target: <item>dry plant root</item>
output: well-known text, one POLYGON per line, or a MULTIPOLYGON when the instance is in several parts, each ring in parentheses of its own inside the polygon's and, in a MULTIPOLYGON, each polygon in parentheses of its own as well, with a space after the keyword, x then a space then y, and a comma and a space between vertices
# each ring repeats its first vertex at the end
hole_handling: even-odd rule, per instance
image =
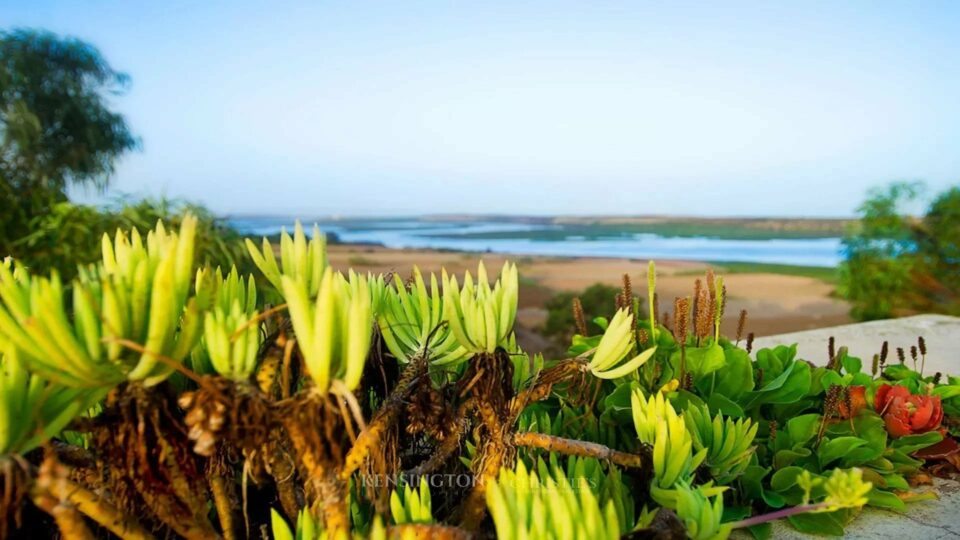
POLYGON ((426 474, 430 474, 442 467, 445 462, 459 450, 462 439, 470 425, 470 418, 468 414, 474 407, 473 399, 470 399, 462 403, 452 424, 448 430, 448 434, 443 440, 434 453, 425 461, 416 467, 404 473, 404 476, 415 478, 426 474))
POLYGON ((511 417, 517 417, 528 404, 543 400, 549 397, 554 385, 568 381, 572 378, 584 372, 588 362, 580 358, 572 358, 562 361, 539 373, 537 377, 531 386, 523 390, 511 401, 511 417))
POLYGON ((20 457, 16 455, 0 456, 0 538, 7 538, 9 524, 13 523, 16 529, 21 526, 21 511, 23 498, 28 494, 30 481, 30 465, 20 457))
POLYGON ((33 504, 53 517, 62 539, 67 540, 91 540, 95 538, 85 523, 81 514, 73 507, 67 503, 61 502, 44 493, 36 493, 32 495, 33 504))
POLYGON ((318 502, 322 505, 321 510, 325 529, 331 532, 331 538, 337 538, 350 531, 350 525, 345 483, 341 482, 332 472, 316 482, 318 497, 318 502))
POLYGON ((477 355, 471 361, 461 381, 467 381, 463 391, 471 394, 480 423, 477 428, 478 440, 484 441, 474 461, 474 486, 462 506, 462 526, 469 531, 477 530, 486 515, 486 486, 499 475, 501 467, 509 464, 514 452, 509 443, 510 411, 513 394, 513 364, 505 351, 499 349, 492 354, 477 355))
POLYGON ((252 385, 215 376, 206 376, 201 379, 200 389, 192 392, 184 392, 178 400, 179 406, 186 411, 185 422, 189 430, 187 435, 194 443, 194 450, 198 455, 210 457, 215 454, 218 443, 225 442, 228 446, 241 449, 246 456, 254 452, 267 442, 274 422, 270 404, 262 393, 252 385))
POLYGON ((392 426, 401 411, 405 401, 414 389, 416 381, 426 373, 426 359, 421 357, 414 360, 408 364, 390 395, 385 400, 375 416, 359 436, 347 454, 342 468, 339 474, 340 481, 346 481, 355 472, 359 469, 374 447, 379 444, 385 431, 392 426))
POLYGON ((391 526, 386 533, 389 539, 404 540, 414 539, 418 540, 466 540, 471 538, 471 534, 461 528, 447 525, 435 524, 406 524, 391 526))
POLYGON ((179 535, 190 540, 199 539, 220 538, 208 517, 206 483, 187 436, 179 422, 171 413, 163 396, 156 395, 156 389, 147 389, 137 385, 129 385, 111 393, 108 397, 105 414, 118 415, 117 423, 108 428, 103 427, 95 431, 96 447, 104 452, 103 461, 110 479, 119 493, 125 510, 132 513, 140 512, 143 505, 159 520, 179 535))
POLYGON ((311 390, 307 390, 287 404, 287 409, 279 415, 285 426, 298 457, 305 481, 306 500, 313 503, 306 506, 319 505, 325 528, 334 538, 349 532, 349 516, 347 507, 346 482, 341 481, 336 473, 338 464, 343 461, 342 442, 344 418, 336 405, 311 390))
MULTIPOLYGON (((120 538, 127 540, 144 540, 153 539, 152 535, 133 518, 121 512, 97 495, 69 480, 70 472, 68 468, 52 459, 46 458, 41 466, 36 481, 31 491, 32 498, 44 504, 50 498, 58 504, 63 504, 82 513, 120 538)), ((66 521, 72 519, 65 516, 66 521)))
POLYGON ((208 460, 206 474, 214 504, 220 524, 222 533, 226 540, 233 540, 237 538, 236 519, 236 509, 239 505, 236 490, 236 483, 233 477, 233 471, 225 462, 224 452, 221 450, 208 460))
POLYGON ((273 479, 282 508, 288 519, 295 520, 303 505, 302 495, 298 495, 298 476, 296 468, 296 459, 292 445, 285 431, 280 427, 275 427, 270 436, 268 442, 261 448, 264 454, 267 471, 273 479))
POLYGON ((563 438, 539 433, 527 432, 523 433, 514 433, 513 438, 513 445, 541 449, 551 452, 584 457, 592 457, 601 460, 605 460, 624 467, 640 468, 644 467, 644 460, 642 456, 615 450, 600 444, 580 440, 563 438))

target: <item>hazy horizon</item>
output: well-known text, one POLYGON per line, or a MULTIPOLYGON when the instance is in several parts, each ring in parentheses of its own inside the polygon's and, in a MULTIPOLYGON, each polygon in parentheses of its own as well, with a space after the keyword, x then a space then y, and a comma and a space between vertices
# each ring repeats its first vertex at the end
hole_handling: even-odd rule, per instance
POLYGON ((545 213, 541 214, 517 212, 510 213, 464 212, 377 214, 330 214, 303 212, 244 212, 222 212, 217 215, 229 218, 305 218, 329 220, 348 220, 389 219, 393 220, 412 219, 466 219, 489 218, 526 219, 587 219, 591 218, 602 219, 705 219, 754 220, 775 219, 798 220, 846 220, 857 219, 856 215, 852 214, 845 216, 826 216, 754 215, 666 214, 656 214, 638 213, 634 214, 564 213, 545 213))
POLYGON ((870 187, 905 179, 925 179, 934 191, 960 182, 960 4, 948 2, 844 2, 687 4, 535 2, 358 4, 347 2, 116 3, 40 0, 5 4, 3 28, 36 27, 86 40, 96 45, 115 68, 132 75, 130 93, 111 100, 143 141, 143 151, 123 157, 107 197, 75 191, 78 200, 98 202, 119 193, 170 196, 204 203, 219 214, 414 216, 429 214, 774 216, 781 217, 851 217, 870 187))

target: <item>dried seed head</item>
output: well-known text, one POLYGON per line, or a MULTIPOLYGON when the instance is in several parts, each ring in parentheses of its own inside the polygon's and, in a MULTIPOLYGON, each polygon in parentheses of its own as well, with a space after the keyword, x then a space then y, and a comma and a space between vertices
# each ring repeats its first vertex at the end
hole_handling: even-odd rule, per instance
POLYGON ((918 336, 918 342, 919 350, 921 355, 924 356, 927 354, 927 350, 925 340, 922 336, 918 336))
POLYGON ((712 268, 708 268, 706 271, 706 276, 705 276, 710 295, 712 297, 716 297, 716 280, 714 272, 712 268))
POLYGON ((718 280, 720 285, 719 290, 719 294, 717 302, 717 309, 718 311, 716 319, 718 323, 723 317, 725 313, 726 304, 727 300, 727 290, 726 286, 723 282, 723 278, 721 276, 718 280))
POLYGON ((686 372, 683 378, 683 389, 689 390, 693 388, 693 377, 691 372, 686 372))
POLYGON ((828 366, 832 366, 834 360, 836 356, 836 342, 834 336, 830 336, 828 342, 828 366))
POLYGON ((674 326, 674 332, 677 343, 683 348, 687 342, 689 323, 689 298, 684 297, 675 299, 674 326))
POLYGON ((642 346, 646 347, 649 343, 649 336, 645 328, 640 328, 638 331, 638 341, 642 346))
POLYGON ((615 309, 618 311, 626 307, 626 301, 621 293, 617 293, 614 298, 615 302, 615 309))
POLYGON ((872 369, 872 375, 876 376, 879 370, 880 364, 880 356, 876 354, 873 356, 872 369))
POLYGON ((764 377, 764 372, 763 368, 757 368, 756 375, 756 382, 755 386, 758 388, 762 386, 764 377))
POLYGON ((631 280, 628 274, 624 273, 622 279, 622 288, 621 295, 626 303, 628 308, 632 310, 633 302, 633 296, 631 280))
POLYGON ((888 356, 889 350, 889 345, 888 341, 884 341, 882 345, 879 360, 881 366, 885 365, 888 356))
POLYGON ((848 414, 853 414, 853 410, 852 398, 850 390, 850 387, 843 387, 841 394, 842 399, 844 407, 844 410, 848 412, 848 414))
POLYGON ((827 417, 833 416, 838 410, 838 406, 842 397, 843 391, 842 387, 835 385, 831 385, 827 391, 824 400, 824 416, 827 417))
POLYGON ((585 336, 587 335, 587 328, 583 309, 581 301, 579 297, 575 297, 572 303, 572 307, 574 319, 577 331, 580 335, 585 336))
POLYGON ((746 309, 742 309, 739 316, 736 333, 736 342, 738 342, 742 339, 748 314, 746 309))
POLYGON ((778 424, 776 420, 771 420, 769 423, 769 438, 771 442, 775 442, 777 436, 778 424))
POLYGON ((942 373, 937 371, 933 377, 933 382, 935 385, 940 384, 942 377, 942 373))
POLYGON ((910 351, 911 356, 912 360, 916 361, 918 358, 918 354, 917 347, 915 346, 911 346, 910 351))
POLYGON ((901 347, 896 348, 898 359, 900 364, 903 364, 905 361, 905 353, 903 348, 901 347))
POLYGON ((713 318, 711 301, 706 290, 700 288, 698 297, 695 306, 695 331, 697 338, 702 339, 709 335, 711 322, 713 318))
POLYGON ((749 354, 750 353, 752 352, 754 337, 755 339, 755 334, 751 331, 747 336, 746 346, 746 350, 749 354))

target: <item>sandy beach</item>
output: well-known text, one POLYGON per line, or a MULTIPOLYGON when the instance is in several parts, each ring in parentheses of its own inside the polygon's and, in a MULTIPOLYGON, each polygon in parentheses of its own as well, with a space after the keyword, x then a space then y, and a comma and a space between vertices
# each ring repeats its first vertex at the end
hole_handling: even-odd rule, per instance
MULTIPOLYGON (((738 314, 742 308, 749 312, 747 330, 761 336, 826 327, 851 322, 848 303, 833 297, 834 286, 816 278, 768 273, 738 273, 724 276, 728 292, 728 308, 723 330, 732 336, 738 314)), ((647 261, 607 258, 569 258, 510 256, 518 265, 521 281, 520 306, 520 324, 533 331, 546 319, 543 303, 555 293, 563 291, 579 292, 596 282, 619 286, 624 273, 629 274, 639 295, 645 290, 647 261)), ((456 273, 475 272, 478 261, 482 259, 491 271, 497 271, 507 257, 502 255, 424 250, 398 250, 372 246, 346 245, 331 245, 329 249, 330 263, 337 268, 351 267, 359 271, 398 272, 407 277, 415 264, 425 272, 439 272, 441 267, 456 273)), ((695 277, 712 265, 704 262, 657 260, 658 292, 665 308, 677 297, 691 294, 695 277)), ((713 265, 715 271, 723 275, 723 266, 713 265)))

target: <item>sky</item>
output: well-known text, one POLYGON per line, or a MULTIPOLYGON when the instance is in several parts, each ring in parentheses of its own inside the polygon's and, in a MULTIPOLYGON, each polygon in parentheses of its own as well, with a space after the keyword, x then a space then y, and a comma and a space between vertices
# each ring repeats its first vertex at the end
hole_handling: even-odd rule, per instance
POLYGON ((75 191, 76 199, 95 203, 120 193, 177 197, 202 202, 220 214, 399 215, 440 213, 850 216, 871 187, 902 179, 925 179, 934 191, 960 182, 960 2, 528 2, 523 0, 470 2, 263 1, 191 2, 0 0, 0 28, 39 27, 95 43, 111 64, 133 78, 128 94, 110 100, 142 139, 142 150, 122 158, 107 195, 75 191))

